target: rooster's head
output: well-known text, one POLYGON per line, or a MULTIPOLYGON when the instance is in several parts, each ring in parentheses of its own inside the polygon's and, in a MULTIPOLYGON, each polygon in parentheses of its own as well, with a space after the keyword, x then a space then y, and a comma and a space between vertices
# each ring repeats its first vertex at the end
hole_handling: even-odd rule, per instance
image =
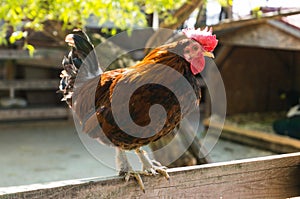
POLYGON ((187 38, 192 39, 192 41, 189 45, 184 48, 184 53, 183 51, 184 58, 192 65, 190 65, 192 73, 195 75, 199 73, 203 70, 205 65, 205 61, 204 56, 214 58, 214 56, 212 52, 215 48, 217 46, 218 40, 216 39, 216 35, 212 35, 212 28, 208 29, 207 26, 205 29, 201 30, 200 28, 196 29, 183 29, 182 32, 184 33, 187 38))

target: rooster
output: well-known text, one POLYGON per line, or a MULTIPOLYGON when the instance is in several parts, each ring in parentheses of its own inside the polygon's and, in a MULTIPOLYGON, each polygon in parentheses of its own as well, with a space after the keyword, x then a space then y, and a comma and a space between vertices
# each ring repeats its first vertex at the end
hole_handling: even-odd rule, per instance
POLYGON ((140 62, 130 67, 101 72, 96 54, 93 45, 87 35, 82 30, 74 30, 72 34, 67 35, 65 40, 72 49, 66 58, 65 56, 62 63, 64 69, 61 74, 61 78, 59 90, 64 96, 62 100, 66 101, 75 114, 82 127, 82 131, 102 143, 115 147, 117 152, 117 165, 120 171, 120 175, 124 175, 127 181, 132 175, 137 181, 143 191, 145 190, 140 174, 150 175, 154 175, 158 173, 162 174, 165 178, 170 179, 165 167, 159 163, 150 159, 146 153, 141 147, 153 142, 166 135, 179 125, 181 120, 189 113, 193 111, 193 107, 199 106, 201 96, 200 85, 195 76, 203 70, 205 65, 205 61, 204 56, 213 57, 213 52, 218 42, 215 35, 212 34, 212 29, 205 28, 204 30, 199 29, 183 29, 184 39, 155 48, 140 62), (113 113, 121 113, 125 107, 123 103, 113 103, 112 98, 117 94, 119 99, 125 98, 127 91, 127 85, 138 85, 142 82, 158 82, 167 79, 175 84, 179 81, 178 77, 168 70, 163 69, 170 68, 178 74, 186 79, 192 88, 190 92, 181 92, 182 88, 178 85, 178 92, 177 96, 165 87, 154 83, 148 83, 143 85, 136 89, 130 98, 129 103, 129 111, 131 119, 139 126, 147 126, 151 121, 151 110, 152 106, 159 104, 165 109, 165 115, 156 115, 155 122, 163 121, 163 125, 152 126, 144 131, 136 133, 131 124, 127 124, 125 119, 121 121, 123 127, 121 128, 113 113), (125 150, 134 150, 139 158, 143 166, 143 171, 134 171, 131 166, 125 154, 125 150), (191 103, 182 108, 178 100, 185 98, 192 99, 191 103), (193 94, 196 98, 190 98, 193 94))

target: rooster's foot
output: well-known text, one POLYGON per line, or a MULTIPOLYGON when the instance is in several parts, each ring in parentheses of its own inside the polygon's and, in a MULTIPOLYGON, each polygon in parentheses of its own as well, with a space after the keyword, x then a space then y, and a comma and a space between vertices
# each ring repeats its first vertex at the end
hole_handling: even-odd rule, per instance
POLYGON ((124 176, 125 181, 128 182, 131 176, 132 177, 137 180, 137 182, 143 192, 145 192, 145 188, 144 184, 140 175, 145 173, 138 171, 134 171, 128 161, 126 154, 123 150, 117 149, 117 164, 120 170, 119 173, 120 176, 124 176))
POLYGON ((139 158, 142 163, 143 167, 143 171, 142 174, 147 175, 154 175, 159 174, 163 175, 168 181, 170 177, 169 176, 166 169, 168 168, 164 166, 163 166, 158 162, 154 160, 150 160, 146 152, 140 149, 136 149, 135 151, 139 158))
POLYGON ((143 172, 130 170, 131 171, 120 171, 119 174, 120 176, 124 176, 125 181, 128 182, 131 176, 132 177, 137 181, 137 182, 142 191, 145 193, 145 187, 141 177, 140 174, 143 174, 143 172))

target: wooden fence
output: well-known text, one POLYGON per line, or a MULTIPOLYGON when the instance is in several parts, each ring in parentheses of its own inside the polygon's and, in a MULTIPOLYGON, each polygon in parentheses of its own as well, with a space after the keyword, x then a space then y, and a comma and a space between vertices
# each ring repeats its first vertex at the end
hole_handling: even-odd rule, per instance
POLYGON ((0 188, 0 198, 288 198, 300 196, 300 153, 293 153, 289 154, 279 155, 257 158, 196 166, 168 169, 171 178, 169 182, 161 176, 150 177, 143 177, 146 189, 144 194, 133 179, 126 183, 121 177, 102 178, 98 178, 66 181, 15 187, 0 188))

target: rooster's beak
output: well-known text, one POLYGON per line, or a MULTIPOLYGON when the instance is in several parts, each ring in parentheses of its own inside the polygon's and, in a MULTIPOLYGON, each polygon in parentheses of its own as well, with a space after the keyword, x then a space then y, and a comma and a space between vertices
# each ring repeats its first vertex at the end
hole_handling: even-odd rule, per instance
POLYGON ((206 51, 202 52, 203 56, 210 57, 211 58, 215 58, 213 53, 211 52, 206 51))

